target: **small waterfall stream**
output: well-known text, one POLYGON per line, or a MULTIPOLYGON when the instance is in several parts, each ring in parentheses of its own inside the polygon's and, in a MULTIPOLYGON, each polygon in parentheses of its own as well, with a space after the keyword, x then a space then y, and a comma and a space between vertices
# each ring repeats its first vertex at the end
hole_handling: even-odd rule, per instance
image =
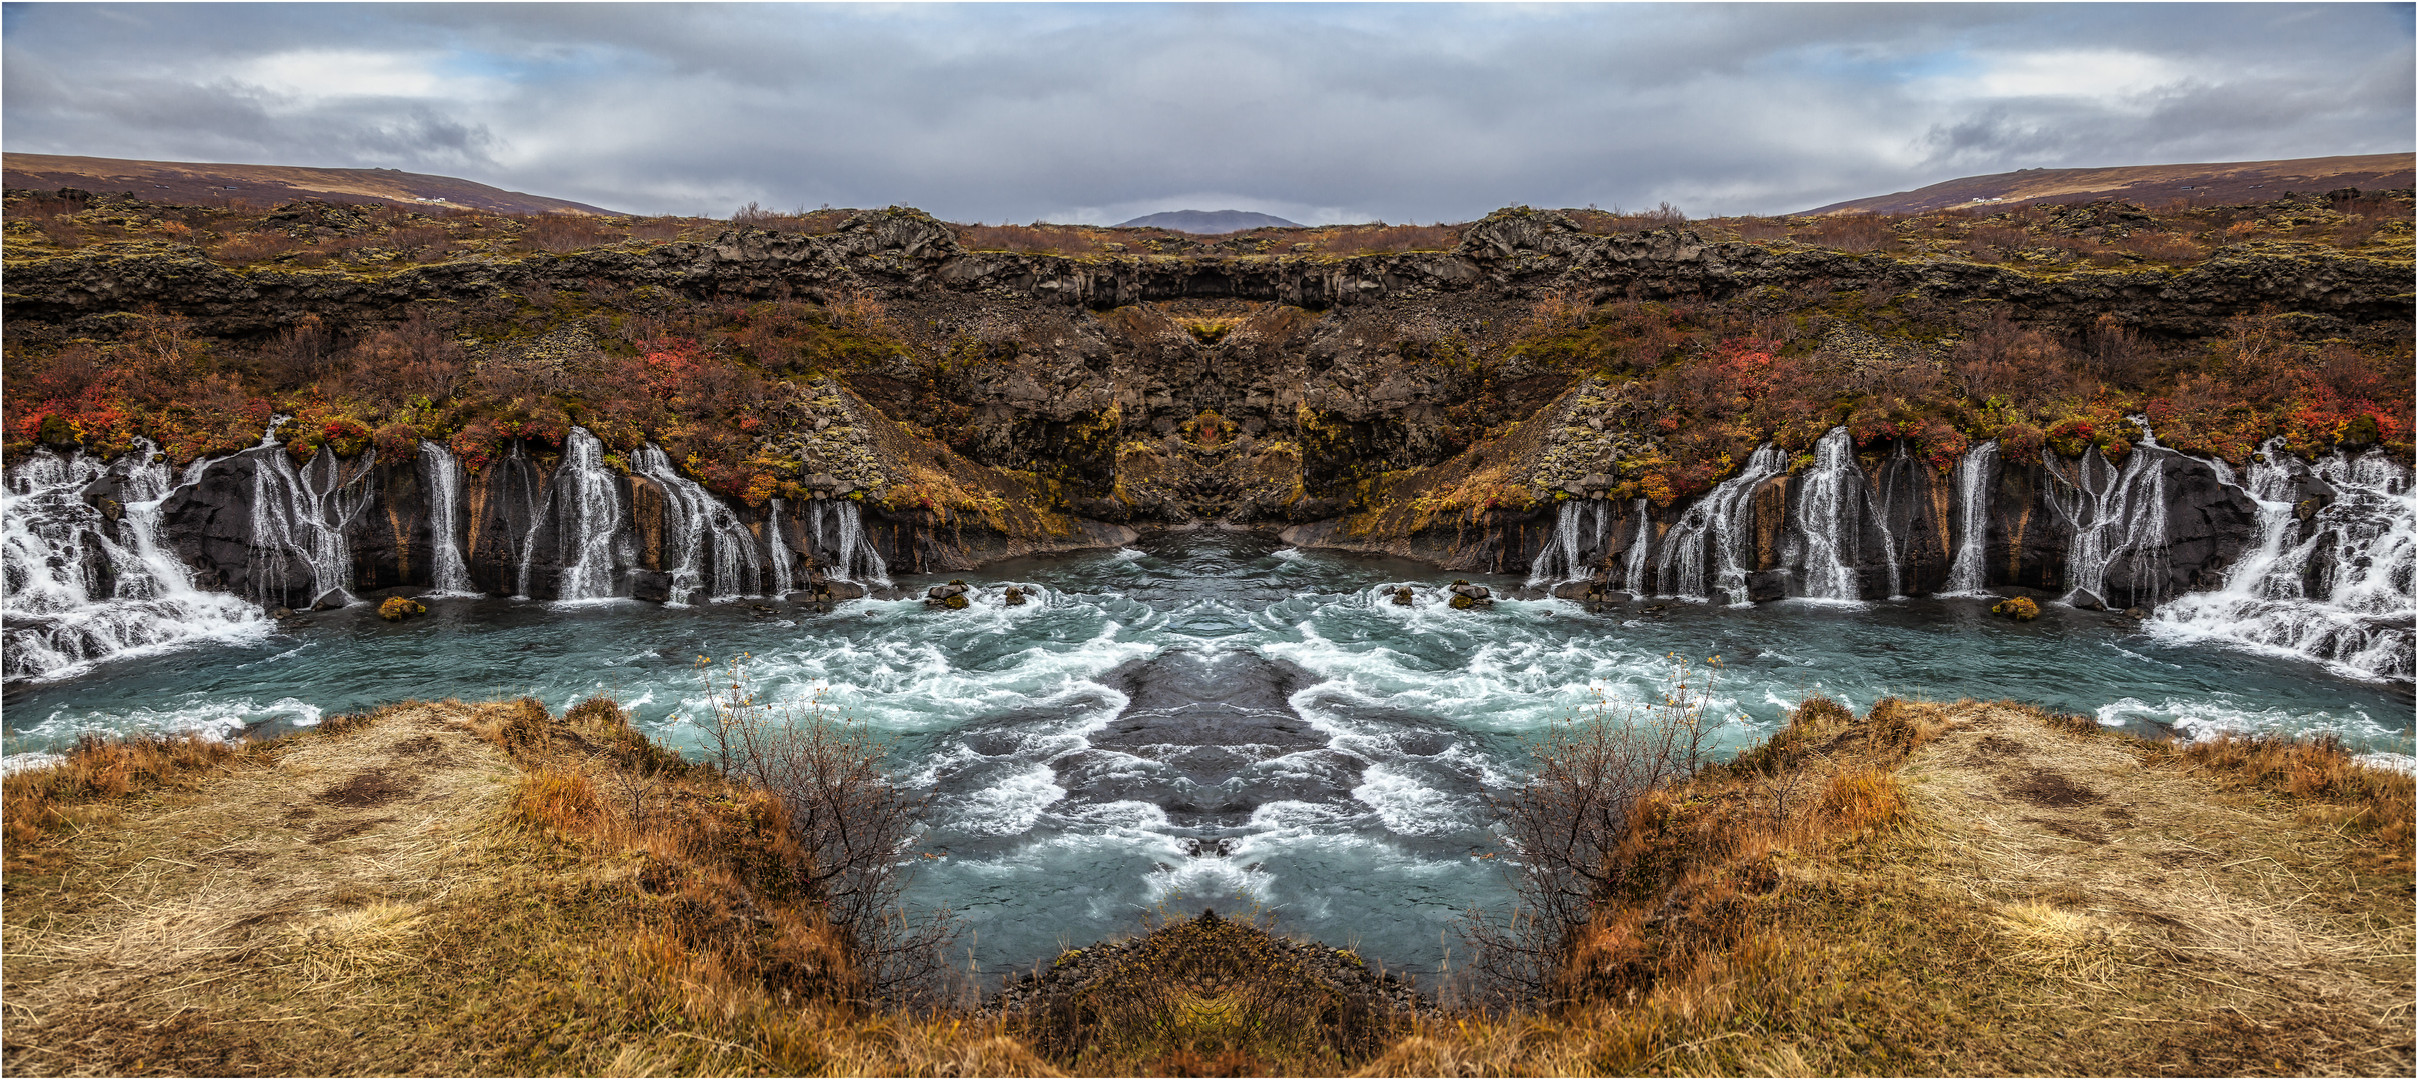
MULTIPOLYGON (((2074 529, 2066 567, 2067 603, 2083 593, 2111 606, 2124 606, 2108 595, 2107 575, 2120 557, 2132 560, 2136 582, 2163 565, 2167 544, 2165 460, 2172 452, 2158 446, 2146 432, 2120 468, 2110 464, 2096 448, 2085 452, 2070 477, 2059 469, 2053 454, 2042 457, 2051 480, 2050 502, 2074 529)), ((2155 586, 2144 596, 2137 584, 2125 602, 2157 602, 2164 599, 2155 586)))
POLYGON ((176 484, 151 444, 138 440, 135 451, 108 465, 80 450, 63 458, 47 449, 36 449, 9 472, 0 502, 0 567, 4 567, 6 627, 0 669, 6 680, 64 676, 109 657, 195 639, 233 640, 267 631, 269 624, 257 608, 233 596, 196 590, 185 567, 167 550, 158 533, 160 502, 174 489, 199 478, 200 461, 176 484), (85 498, 88 489, 113 482, 121 515, 114 524, 85 498))
MULTIPOLYGON (((1853 438, 1844 426, 1832 428, 1815 446, 1816 461, 1801 479, 1799 533, 1804 542, 1802 566, 1806 596, 1811 598, 1854 601, 1862 599, 1860 563, 1862 527, 1869 497, 1864 474, 1855 459, 1853 438)), ((1894 542, 1889 542, 1888 560, 1892 569, 1892 594, 1896 591, 1894 542)), ((1882 536, 1889 537, 1884 523, 1882 536)))
POLYGON ((1985 594, 1987 582, 1985 558, 1989 524, 1989 508, 1997 462, 1997 443, 1992 439, 1972 447, 1958 466, 1957 483, 1959 542, 1942 595, 1972 596, 1985 594))
POLYGON ((311 582, 305 604, 354 602, 347 589, 352 583, 352 562, 345 529, 370 501, 366 477, 376 461, 373 449, 359 461, 349 482, 335 453, 322 449, 300 470, 283 447, 269 444, 242 452, 252 465, 251 530, 248 566, 253 600, 266 606, 282 606, 286 601, 286 586, 298 567, 306 570, 311 582))
POLYGON ((1650 553, 1653 530, 1648 498, 1640 497, 1635 501, 1633 512, 1636 528, 1629 550, 1623 589, 1634 594, 1645 594, 1648 572, 1651 567, 1650 553))
POLYGON ((784 596, 795 588, 794 577, 791 568, 791 553, 782 530, 786 507, 783 499, 775 497, 769 500, 769 512, 765 530, 765 544, 772 576, 771 593, 776 596, 784 596))
POLYGON ((1573 498, 1560 503, 1554 536, 1537 555, 1526 586, 1537 587, 1584 579, 1589 576, 1588 555, 1602 550, 1609 519, 1609 500, 1573 498))
POLYGON ((2291 456, 2277 439, 2262 447, 2263 460, 2252 465, 2245 489, 2258 503, 2259 545, 2236 563, 2221 590, 2182 595, 2159 609, 2151 622, 2155 628, 2185 636, 2222 638, 2308 657, 2369 677, 2412 679, 2418 642, 2418 607, 2412 600, 2414 566, 2418 566, 2418 500, 2410 473, 2379 450, 2351 459, 2338 453, 2311 466, 2291 456), (2298 501, 2330 487, 2333 500, 2302 521, 2298 501))
POLYGON ((810 528, 817 550, 833 552, 834 556, 826 572, 834 578, 876 584, 886 588, 892 584, 884 561, 875 546, 863 531, 859 509, 854 502, 843 499, 818 499, 810 503, 810 528))
POLYGON ((429 512, 431 595, 462 597, 481 595, 472 582, 461 547, 463 512, 463 475, 459 463, 444 446, 425 440, 419 444, 419 465, 429 512))
POLYGON ((664 492, 667 516, 665 561, 671 577, 668 602, 680 605, 701 594, 705 597, 760 594, 761 561, 754 538, 726 505, 692 480, 680 475, 662 450, 650 443, 632 454, 633 471, 656 484, 664 492))
POLYGON ((1659 588, 1667 595, 1710 600, 1716 591, 1730 604, 1749 603, 1745 572, 1741 565, 1739 546, 1745 533, 1745 519, 1753 490, 1764 481, 1783 472, 1787 466, 1787 453, 1768 443, 1756 450, 1740 475, 1718 485, 1692 505, 1670 529, 1658 567, 1659 588))
POLYGON ((604 599, 616 596, 622 570, 627 566, 630 542, 619 497, 617 475, 603 463, 602 443, 583 427, 572 427, 565 440, 562 458, 547 490, 545 506, 534 517, 529 534, 523 543, 516 591, 523 597, 529 596, 538 537, 549 523, 558 526, 556 540, 561 569, 556 598, 567 601, 604 599))

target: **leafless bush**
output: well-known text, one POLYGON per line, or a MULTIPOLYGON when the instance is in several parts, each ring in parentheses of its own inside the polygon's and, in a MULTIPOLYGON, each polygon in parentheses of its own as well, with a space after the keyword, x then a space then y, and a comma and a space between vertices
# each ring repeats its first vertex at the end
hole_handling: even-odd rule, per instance
POLYGON ((1748 217, 1735 220, 1732 224, 1741 240, 1752 241, 1787 239, 1791 236, 1791 230, 1785 219, 1748 217))
POLYGON ((1799 239, 1853 253, 1888 249, 1897 246, 1898 236, 1892 227, 1894 219, 1881 215, 1857 212, 1845 212, 1826 216, 1799 239))
POLYGON ((927 800, 899 788, 883 767, 889 748, 861 726, 833 719, 818 697, 801 704, 762 702, 747 683, 742 661, 708 675, 710 714, 703 722, 711 763, 727 776, 773 793, 787 810, 792 835, 807 853, 806 883, 832 925, 847 937, 860 979, 875 999, 916 1001, 941 992, 952 969, 947 954, 958 927, 945 909, 917 918, 902 903, 907 877, 901 868, 927 800))
POLYGON ((774 232, 819 234, 833 231, 850 216, 848 211, 831 209, 828 205, 811 212, 802 208, 786 212, 769 209, 752 202, 732 213, 731 224, 774 232))
POLYGON ((388 243, 393 247, 420 261, 435 261, 442 258, 452 246, 450 234, 441 225, 423 224, 395 229, 388 238, 388 243))
POLYGON ((1445 225, 1380 225, 1339 230, 1330 241, 1317 246, 1325 254, 1346 255, 1450 250, 1460 242, 1460 229, 1445 225))
POLYGON ((561 253, 615 242, 621 238, 593 217, 580 214, 541 214, 530 219, 519 244, 526 249, 561 253))
POLYGON ((1474 912, 1465 920, 1463 937, 1474 953, 1465 972, 1480 997, 1533 1003, 1563 998, 1562 974, 1577 933, 1587 925, 1597 903, 1630 889, 1633 869, 1618 855, 1638 803, 1652 792, 1692 777, 1709 759, 1705 720, 1711 680, 1682 663, 1658 701, 1640 704, 1603 699, 1531 744, 1536 770, 1526 785, 1493 803, 1515 857, 1517 901, 1508 916, 1474 912))

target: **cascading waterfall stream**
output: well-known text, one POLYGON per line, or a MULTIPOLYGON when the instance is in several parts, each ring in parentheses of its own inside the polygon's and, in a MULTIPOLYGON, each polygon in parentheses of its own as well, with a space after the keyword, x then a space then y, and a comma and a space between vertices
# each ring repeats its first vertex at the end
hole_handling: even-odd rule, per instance
POLYGON ((583 427, 572 427, 566 437, 562 458, 547 491, 545 510, 534 516, 529 535, 524 541, 517 586, 520 596, 529 596, 538 536, 549 522, 558 526, 558 553, 563 556, 557 599, 568 601, 614 598, 625 562, 623 548, 628 546, 616 474, 603 464, 602 442, 583 427))
MULTIPOLYGON (((1844 426, 1832 428, 1815 446, 1816 462, 1802 477, 1799 527, 1805 544, 1803 561, 1806 595, 1812 598, 1855 601, 1861 599, 1860 575, 1856 566, 1861 554, 1861 534, 1867 495, 1864 473, 1855 460, 1853 438, 1844 426)), ((1894 594, 1895 552, 1889 551, 1894 594)))
POLYGON ((2264 446, 2244 488, 2258 504, 2259 546, 2237 561, 2221 590, 2182 595, 2156 611, 2152 628, 2186 637, 2223 639, 2318 660, 2359 676, 2408 680, 2418 673, 2412 655, 2418 648, 2418 606, 2412 603, 2413 567, 2418 565, 2418 492, 2413 491, 2412 474, 2379 450, 2352 459, 2338 453, 2313 465, 2299 461, 2275 439, 2264 446), (2333 499, 2302 520, 2298 502, 2330 487, 2333 499))
POLYGON ((835 556, 827 572, 835 579, 874 583, 887 589, 892 585, 885 563, 876 547, 863 532, 859 508, 849 500, 816 500, 810 503, 811 532, 818 550, 835 552, 835 556))
MULTIPOLYGON (((343 480, 343 468, 333 453, 321 449, 304 469, 297 469, 284 447, 264 446, 242 452, 252 463, 250 578, 255 601, 271 607, 283 604, 284 585, 297 562, 306 569, 311 581, 308 604, 354 601, 346 590, 353 577, 346 527, 368 502, 367 484, 343 480)), ((356 477, 364 475, 375 465, 374 449, 358 465, 356 477)))
POLYGON ((776 497, 770 499, 765 541, 772 577, 772 593, 777 596, 785 595, 794 589, 795 585, 790 565, 790 553, 783 530, 783 522, 786 508, 784 499, 776 497))
POLYGON ((1989 523, 1989 509, 1998 449, 1994 439, 1972 447, 1960 463, 1957 475, 1957 495, 1959 502, 1959 543, 1943 593, 1950 596, 1972 596, 1985 594, 1987 580, 1985 560, 1989 523))
POLYGON ((160 504, 172 490, 198 479, 203 463, 198 462, 175 484, 153 445, 138 439, 136 450, 110 465, 80 451, 63 458, 47 449, 36 449, 9 474, 0 502, 0 563, 5 565, 6 623, 0 666, 8 680, 64 677, 106 658, 197 640, 237 640, 266 632, 270 626, 257 608, 235 597, 195 590, 185 567, 167 551, 158 534, 160 504), (114 476, 121 514, 115 523, 86 500, 86 490, 114 476))
POLYGON ((654 483, 665 493, 667 564, 671 564, 669 602, 679 605, 700 594, 707 597, 760 594, 760 559, 755 540, 732 511, 701 486, 678 473, 661 449, 649 443, 632 455, 633 470, 654 483))
POLYGON ((1740 563, 1739 544, 1746 531, 1744 520, 1754 488, 1787 468, 1787 453, 1768 443, 1756 450, 1742 472, 1701 497, 1670 529, 1658 567, 1659 585, 1665 594, 1695 599, 1710 599, 1716 590, 1731 604, 1749 603, 1745 572, 1740 563), (1709 586, 1706 555, 1711 558, 1709 586))
MULTIPOLYGON (((2109 569, 2122 557, 2131 558, 2137 583, 2165 559, 2167 540, 2165 457, 2173 452, 2159 447, 2144 427, 2144 435, 2119 470, 2095 448, 2083 454, 2070 478, 2058 470, 2053 454, 2042 458, 2053 481, 2050 501, 2073 527, 2073 537, 2067 560, 2065 600, 2070 603, 2083 593, 2113 605, 2106 582, 2109 569)), ((2163 600, 2155 587, 2143 597, 2136 583, 2130 602, 2163 600)))
POLYGON ((462 468, 448 449, 434 442, 424 441, 419 444, 419 465, 428 504, 428 516, 431 541, 430 572, 433 595, 463 597, 480 595, 472 581, 460 544, 463 498, 462 468))
POLYGON ((1538 554, 1526 585, 1531 588, 1584 579, 1590 575, 1585 559, 1588 553, 1601 551, 1609 522, 1609 501, 1600 499, 1569 499, 1560 504, 1554 536, 1538 554), (1590 538, 1581 540, 1582 533, 1588 533, 1590 538), (1591 521, 1591 526, 1582 524, 1582 520, 1591 521))
POLYGON ((1628 556, 1624 589, 1636 595, 1646 592, 1647 574, 1651 566, 1650 553, 1653 530, 1648 499, 1641 497, 1635 501, 1633 512, 1636 525, 1628 556))

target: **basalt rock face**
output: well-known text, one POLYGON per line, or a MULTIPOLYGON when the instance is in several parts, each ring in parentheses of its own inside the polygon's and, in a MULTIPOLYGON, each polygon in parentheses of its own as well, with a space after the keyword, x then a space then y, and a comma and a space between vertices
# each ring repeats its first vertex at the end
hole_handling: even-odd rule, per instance
MULTIPOLYGON (((344 459, 324 450, 297 467, 280 446, 263 447, 210 462, 162 503, 160 532, 200 588, 241 596, 265 608, 307 609, 387 590, 435 587, 440 545, 454 544, 473 589, 487 594, 547 600, 619 597, 656 601, 785 595, 822 581, 844 583, 847 595, 863 595, 865 584, 888 585, 887 574, 961 569, 1002 558, 1073 548, 1121 545, 1137 535, 1121 525, 1075 521, 1056 535, 1009 534, 983 523, 921 510, 886 511, 864 500, 835 497, 753 506, 722 501, 683 478, 618 471, 581 458, 578 451, 518 441, 500 458, 467 472, 450 515, 432 502, 438 495, 414 460, 380 460, 374 453, 344 459), (450 536, 437 528, 441 519, 459 523, 450 536)), ((123 502, 107 482, 95 482, 84 499, 95 507, 123 502)))

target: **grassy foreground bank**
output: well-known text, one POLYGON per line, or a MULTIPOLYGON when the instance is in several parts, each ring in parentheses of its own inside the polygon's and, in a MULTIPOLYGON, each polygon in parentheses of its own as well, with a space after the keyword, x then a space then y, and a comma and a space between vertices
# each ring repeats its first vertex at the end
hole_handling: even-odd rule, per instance
POLYGON ((7 779, 1 1062, 11 1074, 1246 1074, 1959 1073, 2410 1074, 2413 1064, 2411 781, 2323 747, 2238 742, 2184 748, 2140 742, 2020 705, 1887 702, 1862 717, 1812 702, 1764 749, 1645 799, 1617 853, 1619 889, 1599 896, 1563 963, 1558 1003, 1486 1013, 1453 1004, 1415 1006, 1332 950, 1285 943, 1232 919, 1175 921, 1138 940, 1052 961, 1002 1009, 901 1009, 871 1002, 817 895, 798 878, 799 845, 776 801, 651 748, 604 702, 555 718, 534 703, 405 703, 266 744, 105 743, 7 779))

